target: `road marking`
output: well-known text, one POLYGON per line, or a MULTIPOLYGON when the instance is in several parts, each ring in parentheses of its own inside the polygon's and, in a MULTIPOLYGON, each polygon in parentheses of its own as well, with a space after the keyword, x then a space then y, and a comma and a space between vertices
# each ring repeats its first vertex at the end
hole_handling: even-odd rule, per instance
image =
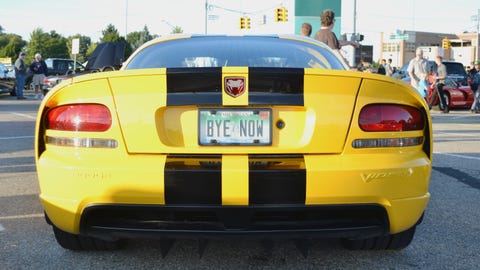
POLYGON ((463 158, 467 159, 480 160, 480 157, 471 156, 455 154, 445 153, 438 152, 434 152, 434 154, 446 155, 449 156, 463 158))
POLYGON ((34 214, 19 215, 11 216, 0 216, 0 220, 9 220, 18 219, 31 218, 35 218, 44 217, 44 214, 42 213, 38 213, 34 214))
POLYGON ((434 129, 434 135, 448 135, 460 137, 464 136, 465 137, 476 137, 479 135, 476 133, 456 133, 441 131, 435 131, 434 129))
POLYGON ((37 118, 36 116, 26 115, 28 114, 18 113, 12 112, 11 114, 23 117, 30 119, 35 119, 37 118))
POLYGON ((0 140, 7 140, 18 139, 33 138, 36 136, 16 136, 14 137, 0 137, 0 140))

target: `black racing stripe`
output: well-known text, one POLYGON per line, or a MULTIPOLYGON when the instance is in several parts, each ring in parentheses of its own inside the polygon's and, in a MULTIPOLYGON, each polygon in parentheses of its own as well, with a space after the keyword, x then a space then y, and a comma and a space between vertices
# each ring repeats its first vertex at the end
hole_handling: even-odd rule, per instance
POLYGON ((168 68, 166 73, 167 75, 167 106, 172 105, 222 105, 222 71, 221 66, 217 68, 168 68))
POLYGON ((283 105, 304 106, 304 68, 271 68, 249 67, 249 104, 254 105, 283 105))
POLYGON ((190 157, 184 156, 177 156, 167 157, 167 160, 164 175, 164 183, 165 203, 170 204, 212 205, 221 205, 222 200, 221 189, 221 166, 217 166, 220 164, 221 156, 205 156, 201 158, 194 156, 190 157))
POLYGON ((251 169, 249 172, 249 205, 264 204, 305 204, 306 196, 306 170, 302 169, 294 170, 290 170, 282 169, 278 170, 258 169, 251 169))

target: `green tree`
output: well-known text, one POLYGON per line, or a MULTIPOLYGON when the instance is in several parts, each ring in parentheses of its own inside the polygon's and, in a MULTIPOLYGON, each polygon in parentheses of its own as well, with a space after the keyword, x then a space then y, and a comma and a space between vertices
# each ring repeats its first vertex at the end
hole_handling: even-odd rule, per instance
POLYGON ((110 25, 107 25, 106 29, 102 30, 102 35, 103 35, 100 39, 101 42, 112 42, 121 41, 121 39, 120 35, 118 31, 113 24, 108 24, 110 25))
POLYGON ((174 26, 176 27, 172 28, 171 34, 176 34, 183 33, 183 29, 179 26, 174 26))
POLYGON ((26 51, 27 55, 27 59, 31 59, 26 63, 33 61, 33 56, 37 53, 41 54, 43 58, 53 57, 64 58, 69 58, 69 55, 67 45, 67 39, 54 31, 52 31, 49 33, 44 32, 41 28, 37 28, 30 34, 30 40, 27 45, 27 49, 26 51))
POLYGON ((99 38, 101 42, 122 42, 126 44, 125 51, 124 60, 128 58, 132 53, 133 51, 130 45, 126 40, 125 37, 120 36, 120 35, 114 25, 110 24, 102 31, 103 37, 99 38))
POLYGON ((6 34, 0 33, 0 57, 12 58, 12 63, 17 58, 19 54, 26 45, 28 43, 22 39, 21 36, 14 34, 6 34))
POLYGON ((145 25, 142 31, 137 31, 128 33, 126 40, 130 45, 132 50, 134 51, 137 49, 146 42, 151 40, 157 36, 155 35, 156 36, 151 35, 149 31, 147 26, 145 25))

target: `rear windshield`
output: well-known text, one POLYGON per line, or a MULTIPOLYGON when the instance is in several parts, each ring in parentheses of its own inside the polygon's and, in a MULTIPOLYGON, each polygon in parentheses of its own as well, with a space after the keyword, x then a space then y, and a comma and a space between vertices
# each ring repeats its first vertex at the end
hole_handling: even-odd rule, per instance
POLYGON ((331 51, 319 45, 293 40, 270 37, 239 37, 220 36, 216 37, 196 37, 173 40, 157 43, 145 48, 135 56, 124 69, 160 68, 191 67, 213 67, 234 66, 267 67, 308 68, 344 69, 344 67, 331 51))

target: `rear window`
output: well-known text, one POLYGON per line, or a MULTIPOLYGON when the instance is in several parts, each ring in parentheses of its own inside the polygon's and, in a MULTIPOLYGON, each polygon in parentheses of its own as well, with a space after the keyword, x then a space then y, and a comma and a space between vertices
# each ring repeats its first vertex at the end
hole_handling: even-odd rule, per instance
POLYGON ((157 68, 198 67, 248 66, 253 67, 317 68, 332 69, 344 69, 343 65, 331 51, 320 45, 312 44, 300 41, 270 37, 241 37, 223 36, 213 37, 195 37, 173 40, 157 43, 143 49, 129 62, 125 69, 157 68))

